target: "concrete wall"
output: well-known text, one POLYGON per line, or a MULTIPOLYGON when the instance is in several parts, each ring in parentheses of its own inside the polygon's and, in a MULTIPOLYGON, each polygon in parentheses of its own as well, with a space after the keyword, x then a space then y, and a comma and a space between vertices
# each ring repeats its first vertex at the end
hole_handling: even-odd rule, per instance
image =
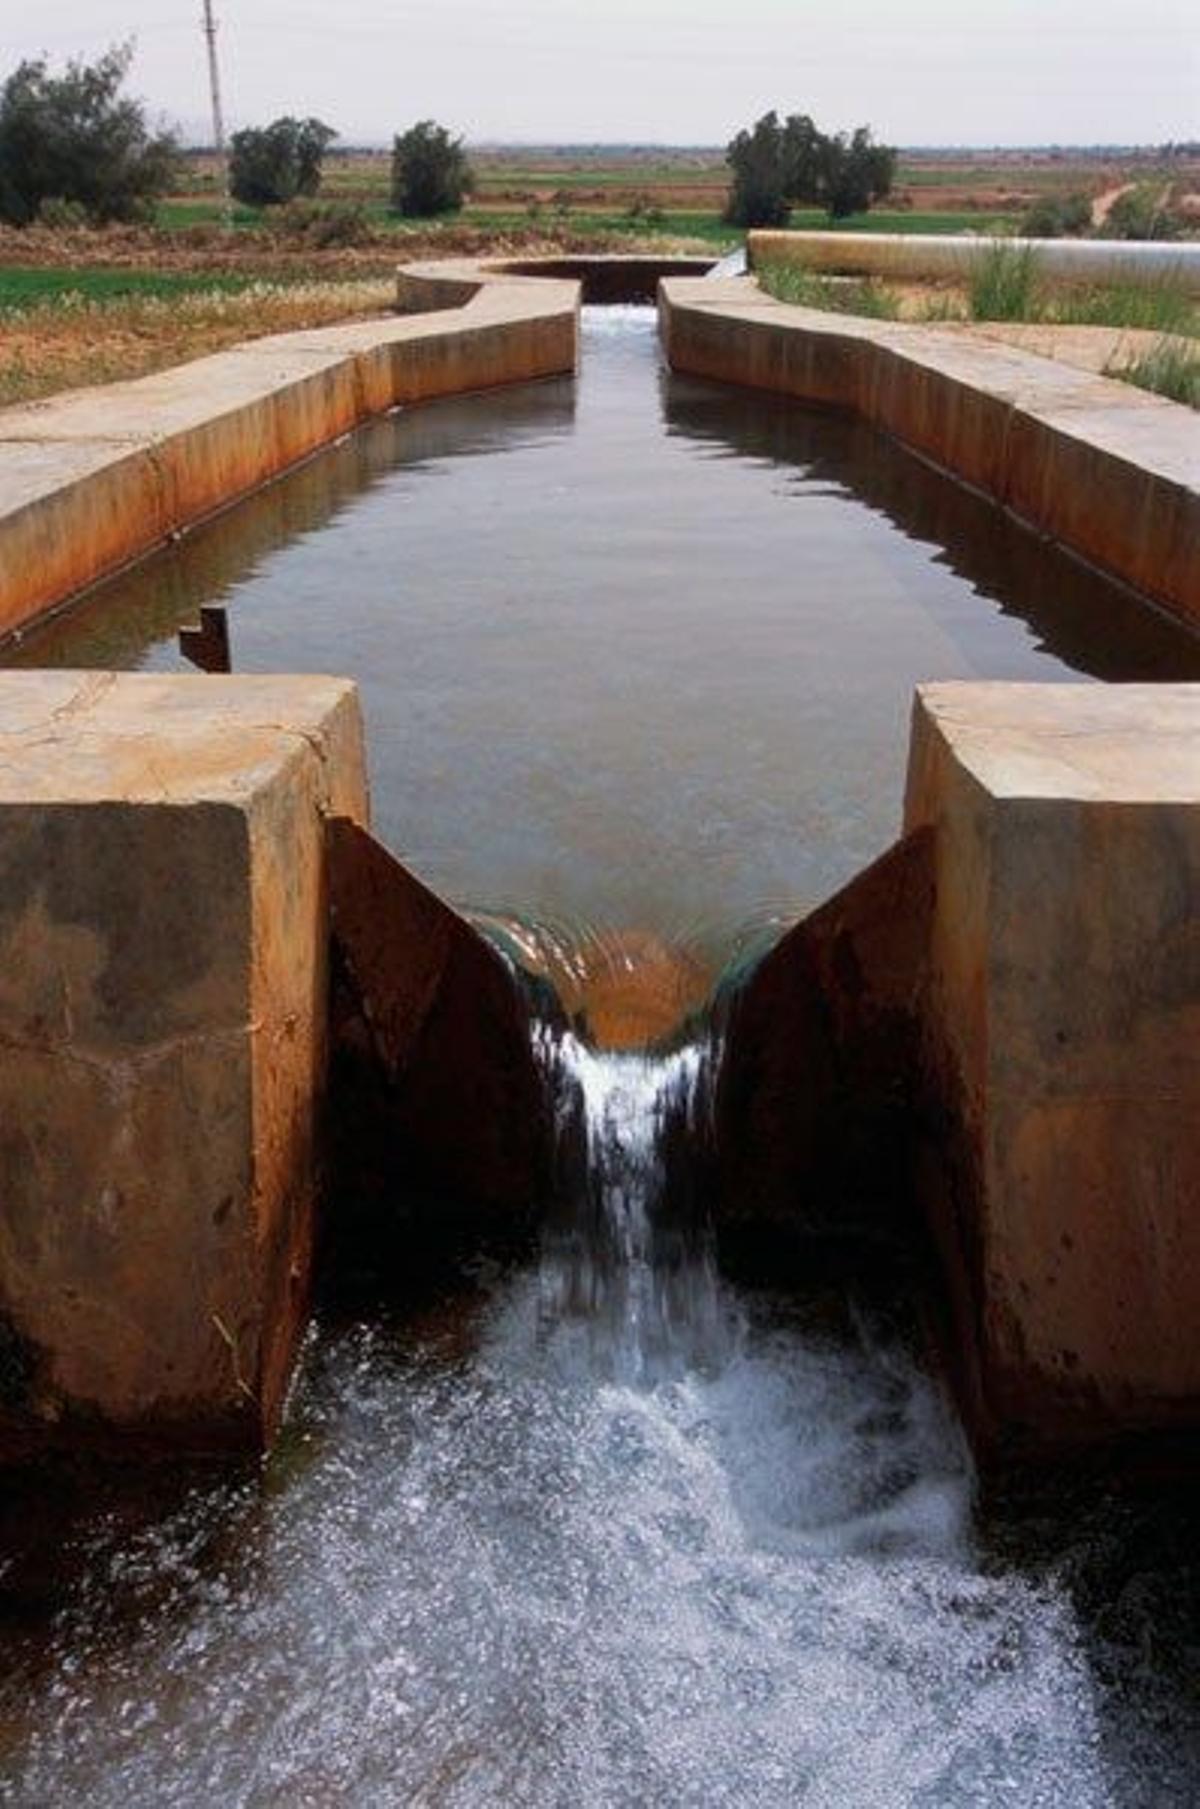
POLYGON ((904 833, 891 850, 780 941, 731 1003, 717 1102, 720 1232, 736 1251, 757 1244, 780 1256, 847 1236, 869 1251, 882 1238, 903 1256, 923 1217, 938 1253, 949 1300, 948 1362, 979 1449, 986 1456, 1200 1426, 1200 757, 1200 686, 960 684, 922 686, 915 700, 904 833))
POLYGON ((1030 253, 1038 272, 1059 283, 1086 287, 1101 284, 1152 286, 1168 282, 1200 294, 1200 244, 1058 239, 991 238, 970 236, 757 230, 748 234, 747 247, 751 269, 774 263, 799 265, 816 271, 903 280, 967 281, 981 256, 993 245, 1030 253))
POLYGON ((344 434, 374 413, 451 394, 572 372, 577 360, 578 289, 566 282, 489 284, 453 311, 412 319, 388 318, 266 338, 151 376, 0 411, 0 639, 344 434))
POLYGON ((919 1162, 920 1186, 951 1278, 972 1409, 987 1435, 1028 1433, 1044 1441, 1188 1423, 1200 1418, 1200 787, 1200 686, 937 685, 921 688, 915 705, 905 828, 934 833, 934 906, 922 1009, 927 1103, 919 1162))
POLYGON ((397 305, 403 313, 417 313, 461 305, 488 287, 520 281, 558 279, 578 283, 584 302, 601 304, 654 302, 660 280, 672 276, 703 276, 714 266, 714 258, 670 256, 580 254, 504 259, 461 258, 409 264, 397 271, 397 305))
POLYGON ((88 1442, 255 1446, 270 1436, 307 1308, 317 1162, 316 1125, 326 1063, 328 995, 325 815, 333 811, 364 822, 367 810, 359 706, 350 682, 323 678, 235 678, 0 672, 0 1458, 88 1442))
POLYGON ((668 359, 675 370, 783 393, 808 402, 853 409, 941 467, 992 497, 1032 526, 1193 624, 1200 626, 1200 460, 1194 412, 1124 384, 996 343, 972 342, 933 327, 839 316, 777 303, 748 279, 666 281, 660 289, 660 319, 668 359))

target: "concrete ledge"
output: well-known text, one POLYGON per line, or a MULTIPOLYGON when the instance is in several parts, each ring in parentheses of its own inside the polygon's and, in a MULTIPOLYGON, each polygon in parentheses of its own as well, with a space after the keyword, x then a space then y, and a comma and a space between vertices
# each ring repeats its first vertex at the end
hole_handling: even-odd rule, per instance
POLYGON ((626 254, 582 254, 500 259, 461 258, 410 264, 397 271, 397 304, 402 312, 411 313, 462 305, 490 286, 523 281, 567 280, 578 284, 585 303, 654 302, 660 281, 671 276, 703 276, 716 262, 715 258, 626 254))
POLYGON ((325 817, 333 812, 364 821, 367 805, 356 689, 341 679, 173 677, 60 672, 0 674, 0 1458, 31 1455, 54 1445, 261 1446, 274 1425, 307 1307, 317 1160, 315 1134, 327 1052, 328 928, 325 817))
POLYGON ((832 315, 775 302, 748 279, 675 280, 662 283, 659 308, 665 350, 673 369, 854 410, 946 470, 989 495, 1033 527, 1152 599, 1181 619, 1200 627, 1200 447, 1192 411, 1126 385, 994 342, 971 341, 937 328, 832 315))
POLYGON ((273 477, 371 416, 400 404, 573 372, 577 361, 578 289, 568 282, 492 283, 447 312, 414 319, 393 317, 265 338, 152 376, 0 411, 0 639, 273 477))

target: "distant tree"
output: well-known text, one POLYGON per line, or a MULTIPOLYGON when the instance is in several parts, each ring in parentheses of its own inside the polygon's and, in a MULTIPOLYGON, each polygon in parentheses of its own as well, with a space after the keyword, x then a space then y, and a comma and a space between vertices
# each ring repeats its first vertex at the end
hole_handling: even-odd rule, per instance
POLYGON ((790 115, 785 123, 783 135, 783 151, 786 194, 796 204, 821 205, 828 141, 808 115, 790 115))
POLYGON ((730 223, 748 227, 786 225, 792 204, 822 206, 833 220, 864 211, 891 191, 897 158, 893 148, 875 143, 869 127, 859 127, 851 134, 825 135, 807 115, 792 115, 782 124, 773 110, 730 142, 726 159, 733 175, 725 216, 730 223))
POLYGON ((406 217, 427 217, 459 210, 473 186, 473 175, 461 138, 453 138, 444 127, 427 120, 418 123, 394 139, 392 160, 391 199, 393 209, 406 217))
POLYGON ((143 219, 172 184, 178 169, 178 146, 171 133, 151 131, 143 104, 120 94, 132 60, 133 46, 129 44, 114 47, 91 65, 71 60, 62 76, 52 76, 44 60, 23 61, 0 89, 0 219, 22 227, 38 217, 46 203, 70 203, 92 224, 143 219))
POLYGON ((786 132, 774 110, 758 119, 754 127, 740 131, 727 148, 726 161, 733 175, 724 217, 728 223, 746 228, 786 226, 790 212, 788 193, 788 161, 786 132))
POLYGON ((874 202, 885 197, 891 191, 896 165, 896 153, 893 148, 876 144, 868 127, 858 127, 851 135, 839 134, 825 140, 822 156, 823 169, 819 199, 832 220, 869 210, 874 202))
POLYGON ((319 191, 325 151, 339 134, 317 118, 296 119, 285 115, 263 128, 247 128, 234 133, 230 142, 230 190, 236 199, 251 206, 283 205, 300 197, 314 197, 319 191))

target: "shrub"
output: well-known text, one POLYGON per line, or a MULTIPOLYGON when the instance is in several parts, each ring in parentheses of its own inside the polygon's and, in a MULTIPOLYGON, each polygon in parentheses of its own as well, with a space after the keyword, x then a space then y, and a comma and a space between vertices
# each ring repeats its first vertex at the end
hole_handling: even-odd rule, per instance
POLYGON ((317 118, 296 119, 285 115, 263 128, 247 128, 232 134, 228 184, 234 197, 248 206, 285 205, 298 197, 314 197, 319 190, 324 153, 338 134, 317 118))
POLYGON ((93 65, 71 60, 62 76, 52 77, 44 60, 23 61, 0 89, 0 219, 20 227, 32 223, 47 202, 73 205, 92 224, 148 218, 156 201, 171 188, 178 166, 178 147, 171 133, 150 131, 143 104, 120 94, 131 63, 132 46, 113 47, 93 65))
POLYGON ((423 218, 460 210, 473 185, 473 176, 461 138, 453 138, 445 128, 432 121, 421 121, 393 140, 391 199, 393 209, 406 216, 423 218))
POLYGON ((67 200, 60 196, 46 198, 40 203, 37 214, 37 224, 55 231, 65 231, 76 230, 88 224, 87 210, 77 201, 67 200))
POLYGON ((974 320, 1030 320, 1037 305, 1035 256, 1030 247, 994 241, 983 248, 972 260, 969 275, 969 313, 974 320))
POLYGON ((304 199, 297 199, 280 208, 271 224, 282 237, 320 248, 357 245, 373 242, 375 235, 363 204, 340 202, 322 203, 304 199))
POLYGON ((1171 211, 1160 187, 1156 185, 1141 185, 1119 195, 1113 203, 1100 230, 1102 237, 1113 239, 1136 240, 1174 240, 1180 236, 1181 228, 1179 221, 1171 211))
POLYGON ((1084 236, 1090 231, 1092 223, 1091 203, 1085 194, 1077 193, 1067 195, 1047 196, 1039 200, 1024 214, 1018 230, 1024 237, 1055 238, 1067 236, 1084 236))

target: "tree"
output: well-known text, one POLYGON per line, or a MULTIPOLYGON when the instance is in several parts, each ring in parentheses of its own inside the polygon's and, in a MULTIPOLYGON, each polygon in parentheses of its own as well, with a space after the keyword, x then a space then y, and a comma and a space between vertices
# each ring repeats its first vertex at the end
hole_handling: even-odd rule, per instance
POLYGON ((773 109, 757 121, 753 128, 739 132, 727 148, 726 161, 732 172, 732 181, 724 216, 728 223, 746 228, 786 226, 789 216, 786 133, 773 109))
POLYGON ((22 227, 36 219, 44 203, 58 201, 74 204, 92 224, 146 218, 156 201, 172 186, 178 167, 178 147, 172 133, 150 129, 143 104, 120 94, 132 60, 133 46, 126 44, 112 48, 93 65, 71 60, 61 76, 52 76, 44 60, 23 61, 0 89, 0 219, 22 227))
POLYGON ((432 121, 421 121, 394 139, 392 163, 391 200, 393 209, 406 216, 427 217, 459 210, 473 186, 473 176, 461 138, 454 139, 446 129, 432 121))
POLYGON ((821 201, 825 172, 828 141, 808 115, 790 115, 786 122, 783 135, 783 153, 787 196, 796 203, 819 205, 821 201))
POLYGON ((859 127, 851 134, 825 135, 807 115, 792 115, 782 124, 774 111, 763 116, 752 129, 741 131, 728 147, 726 159, 734 175, 724 218, 740 226, 785 226, 792 205, 800 203, 824 207, 833 220, 867 209, 891 190, 897 155, 892 148, 875 143, 869 127, 859 127))
POLYGON ((832 220, 869 210, 870 206, 891 191, 897 157, 893 148, 875 144, 869 127, 859 127, 848 137, 843 133, 825 139, 823 155, 824 168, 820 199, 832 220))
POLYGON ((285 115, 264 128, 247 128, 234 133, 231 139, 230 189, 236 199, 250 206, 283 205, 300 196, 314 198, 320 187, 323 157, 327 148, 339 134, 317 118, 296 119, 285 115))

